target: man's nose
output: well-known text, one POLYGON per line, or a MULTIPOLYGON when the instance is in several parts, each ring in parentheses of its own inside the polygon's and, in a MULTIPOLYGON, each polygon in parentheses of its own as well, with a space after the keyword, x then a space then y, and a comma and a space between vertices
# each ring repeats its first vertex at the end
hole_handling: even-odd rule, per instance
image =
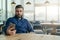
POLYGON ((20 14, 22 12, 17 12, 20 14))

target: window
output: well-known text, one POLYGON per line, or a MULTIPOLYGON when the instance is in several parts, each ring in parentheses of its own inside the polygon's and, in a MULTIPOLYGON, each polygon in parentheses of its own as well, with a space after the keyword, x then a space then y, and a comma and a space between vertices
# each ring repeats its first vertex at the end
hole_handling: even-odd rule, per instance
POLYGON ((28 19, 30 21, 34 21, 34 15, 33 17, 34 13, 32 12, 30 13, 24 13, 24 18, 28 19))
POLYGON ((3 3, 4 5, 3 0, 0 0, 0 24, 2 24, 5 19, 4 15, 6 14, 4 13, 3 12, 4 8, 3 7, 3 3))
POLYGON ((59 21, 60 19, 60 4, 59 6, 60 2, 59 4, 60 1, 58 0, 41 0, 39 1, 35 0, 35 20, 42 21, 50 21, 48 22, 53 21, 59 21), (48 4, 46 4, 46 1, 48 1, 48 4), (37 5, 36 6, 36 4, 37 4, 37 5))
POLYGON ((45 19, 46 17, 46 9, 45 11, 46 7, 44 6, 40 6, 42 7, 35 7, 35 20, 39 21, 43 20, 47 20, 45 19))
POLYGON ((54 5, 50 6, 47 6, 47 21, 54 21, 52 20, 57 21, 58 21, 58 6, 54 5))

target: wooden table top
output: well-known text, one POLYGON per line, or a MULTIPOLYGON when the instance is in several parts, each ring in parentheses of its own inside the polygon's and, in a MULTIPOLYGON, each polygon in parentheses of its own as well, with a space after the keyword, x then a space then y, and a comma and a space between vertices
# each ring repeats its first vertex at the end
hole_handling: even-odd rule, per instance
MULTIPOLYGON (((60 40, 60 36, 50 35, 38 34, 15 34, 17 35, 8 36, 0 37, 0 40, 60 40)), ((2 36, 2 35, 1 34, 1 36, 2 36)))

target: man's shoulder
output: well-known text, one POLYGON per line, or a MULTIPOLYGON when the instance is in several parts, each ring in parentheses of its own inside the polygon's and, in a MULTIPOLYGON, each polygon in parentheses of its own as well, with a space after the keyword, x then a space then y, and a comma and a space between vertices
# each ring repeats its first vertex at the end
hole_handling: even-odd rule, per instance
POLYGON ((27 19, 23 18, 24 21, 29 21, 27 19))
POLYGON ((29 20, 24 18, 24 20, 22 21, 29 23, 31 22, 29 20))
POLYGON ((15 17, 11 17, 6 20, 13 20, 14 18, 15 17))

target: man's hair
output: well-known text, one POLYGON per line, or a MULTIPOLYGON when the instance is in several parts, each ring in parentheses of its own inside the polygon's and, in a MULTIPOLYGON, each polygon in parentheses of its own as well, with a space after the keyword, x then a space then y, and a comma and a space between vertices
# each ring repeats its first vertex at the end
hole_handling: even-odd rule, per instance
POLYGON ((17 5, 15 8, 15 9, 20 8, 24 9, 22 5, 17 5))

